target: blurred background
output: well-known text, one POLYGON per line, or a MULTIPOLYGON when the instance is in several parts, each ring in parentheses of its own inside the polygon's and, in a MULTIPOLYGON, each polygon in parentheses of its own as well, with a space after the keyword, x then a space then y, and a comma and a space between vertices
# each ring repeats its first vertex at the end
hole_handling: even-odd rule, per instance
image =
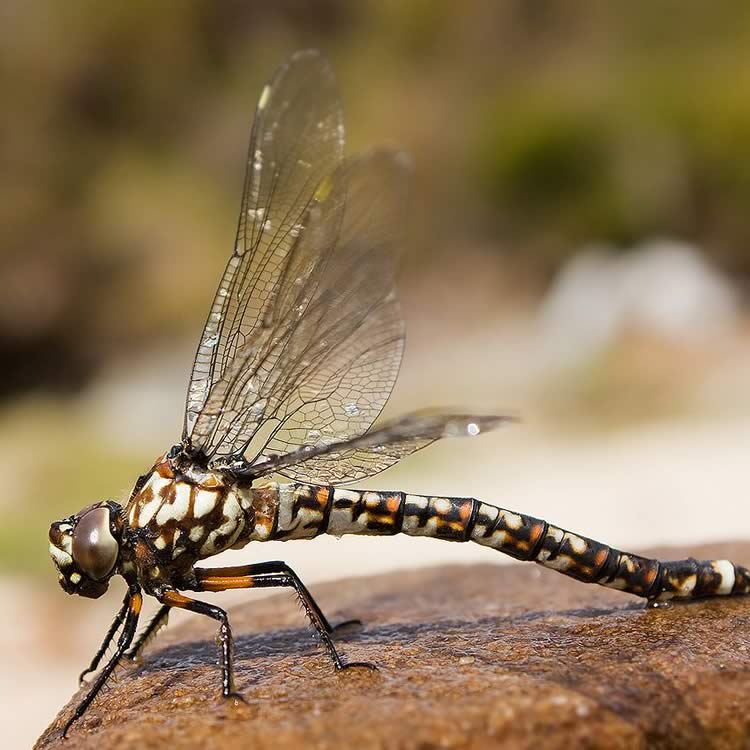
MULTIPOLYGON (((73 600, 59 590, 47 552, 48 523, 100 498, 126 498, 136 477, 178 439, 188 370, 211 295, 232 246, 251 116, 262 84, 293 50, 313 46, 323 50, 337 70, 351 151, 382 141, 399 144, 415 156, 414 203, 401 291, 409 332, 405 360, 388 414, 432 405, 521 414, 523 424, 479 439, 440 443, 367 483, 370 487, 483 497, 628 549, 748 537, 746 450, 750 447, 750 219, 750 7, 746 2, 612 4, 532 0, 226 1, 96 3, 6 0, 0 7, 0 275, 0 465, 6 488, 0 495, 0 588, 6 613, 0 625, 0 709, 9 746, 27 747, 68 699, 120 602, 118 585, 103 601, 73 600)), ((229 560, 287 559, 308 582, 439 562, 509 562, 491 551, 427 540, 347 538, 245 549, 229 560)))

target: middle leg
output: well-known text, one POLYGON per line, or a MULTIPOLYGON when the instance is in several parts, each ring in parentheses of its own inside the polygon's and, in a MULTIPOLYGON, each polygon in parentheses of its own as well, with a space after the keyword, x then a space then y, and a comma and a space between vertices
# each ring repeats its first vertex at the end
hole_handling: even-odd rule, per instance
POLYGON ((241 695, 234 691, 233 658, 233 638, 226 611, 213 605, 186 597, 174 590, 168 590, 159 597, 164 609, 175 608, 183 609, 210 617, 218 621, 220 625, 219 632, 220 653, 221 657, 220 662, 222 673, 222 693, 225 698, 236 698, 244 701, 241 695))

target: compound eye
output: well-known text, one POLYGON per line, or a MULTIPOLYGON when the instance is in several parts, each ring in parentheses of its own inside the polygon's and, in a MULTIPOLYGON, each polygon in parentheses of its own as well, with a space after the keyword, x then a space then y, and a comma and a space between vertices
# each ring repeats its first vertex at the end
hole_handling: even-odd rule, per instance
POLYGON ((81 571, 95 580, 102 580, 111 572, 117 560, 119 547, 110 530, 110 510, 106 507, 97 507, 87 511, 81 516, 76 525, 72 537, 72 554, 75 562, 81 571))

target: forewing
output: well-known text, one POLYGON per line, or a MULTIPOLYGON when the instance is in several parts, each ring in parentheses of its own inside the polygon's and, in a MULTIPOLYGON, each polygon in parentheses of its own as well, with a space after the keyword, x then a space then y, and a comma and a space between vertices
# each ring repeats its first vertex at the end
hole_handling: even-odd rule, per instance
POLYGON ((270 458, 251 467, 251 472, 258 476, 279 473, 296 480, 328 483, 332 484, 358 480, 379 473, 405 457, 441 438, 448 437, 473 437, 516 420, 509 416, 465 415, 457 414, 437 415, 411 414, 354 438, 329 444, 308 445, 288 454, 270 458))
POLYGON ((222 379, 226 379, 241 350, 263 340, 272 325, 280 283, 303 228, 303 221, 310 208, 316 190, 324 177, 334 171, 342 158, 344 141, 343 121, 333 75, 326 61, 316 51, 304 51, 296 54, 278 70, 271 83, 264 88, 258 103, 251 135, 236 243, 215 296, 201 337, 188 388, 183 438, 191 438, 195 447, 202 447, 217 425, 204 422, 196 435, 196 426, 212 392, 222 379))
POLYGON ((331 442, 363 434, 375 420, 389 396, 398 373, 403 345, 403 325, 394 288, 396 239, 403 224, 409 168, 402 154, 381 149, 347 160, 319 186, 302 222, 303 228, 287 259, 273 295, 274 300, 265 317, 268 325, 236 352, 234 361, 221 381, 215 385, 195 427, 201 437, 206 426, 212 429, 199 444, 210 457, 224 459, 242 454, 250 457, 290 452, 320 440, 331 442))

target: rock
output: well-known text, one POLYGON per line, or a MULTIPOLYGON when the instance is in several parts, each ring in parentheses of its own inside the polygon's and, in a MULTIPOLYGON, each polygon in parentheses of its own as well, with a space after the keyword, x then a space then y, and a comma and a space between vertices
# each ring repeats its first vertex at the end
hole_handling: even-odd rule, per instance
MULTIPOLYGON (((660 609, 645 609, 642 600, 595 586, 581 584, 531 564, 512 566, 452 566, 341 581, 313 587, 316 598, 334 622, 357 616, 365 622, 336 639, 347 658, 378 663, 379 673, 356 669, 336 675, 326 655, 316 648, 289 593, 230 610, 236 641, 236 679, 247 704, 220 701, 214 623, 198 616, 181 628, 165 631, 144 656, 143 664, 122 669, 118 680, 71 730, 67 743, 60 739, 60 728, 78 698, 73 698, 38 742, 36 748, 138 748, 255 748, 541 748, 624 748, 747 748, 750 736, 750 598, 714 599, 660 609)), ((659 550, 664 559, 686 556, 728 557, 743 565, 750 563, 750 545, 729 544, 686 550, 659 550)))

